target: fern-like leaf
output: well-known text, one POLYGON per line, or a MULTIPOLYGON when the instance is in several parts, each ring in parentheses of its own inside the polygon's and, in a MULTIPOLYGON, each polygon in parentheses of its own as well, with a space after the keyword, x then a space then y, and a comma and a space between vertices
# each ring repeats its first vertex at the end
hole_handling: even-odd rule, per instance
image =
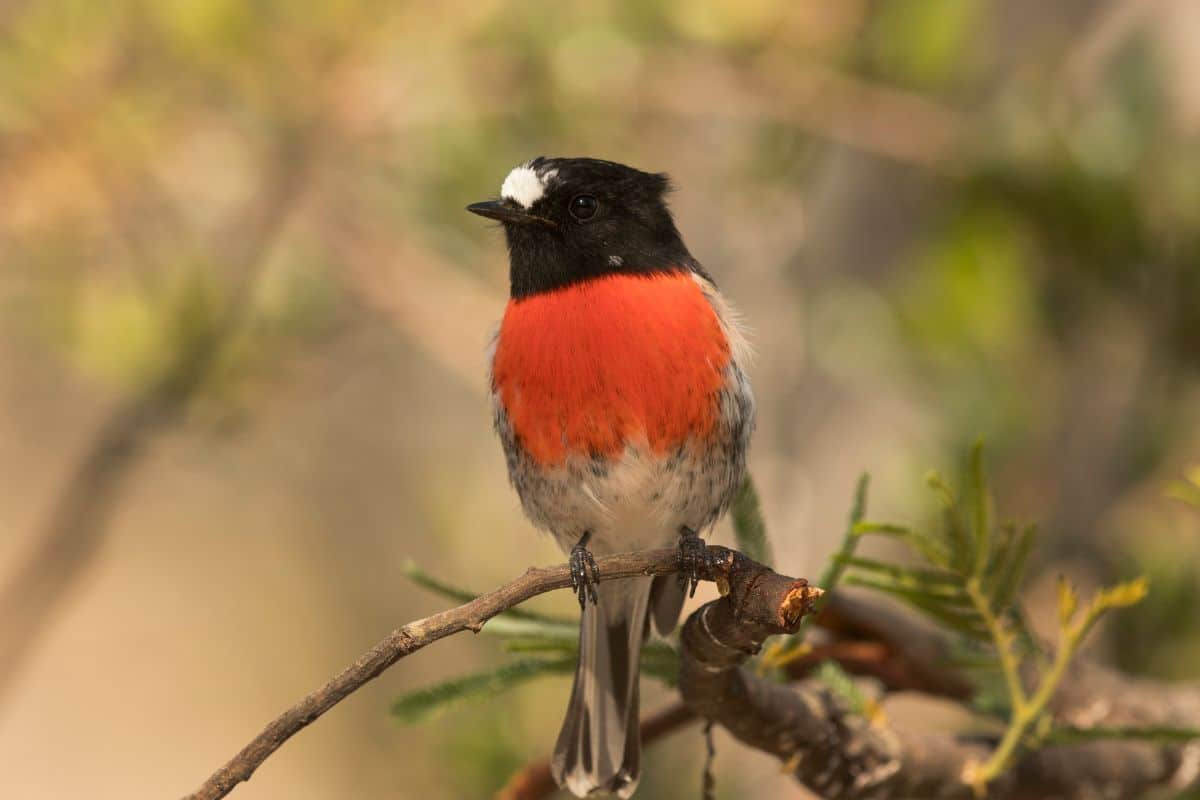
MULTIPOLYGON (((464 589, 453 586, 429 574, 413 562, 409 561, 401 567, 406 577, 415 584, 434 593, 460 603, 473 601, 478 595, 464 589)), ((577 622, 568 618, 536 612, 520 608, 511 608, 504 611, 504 616, 517 619, 535 620, 543 622, 577 626, 577 622)))
POLYGON ((509 663, 491 671, 460 677, 407 693, 394 700, 391 711, 403 724, 413 724, 427 720, 453 703, 468 698, 483 698, 492 697, 538 677, 549 674, 568 674, 575 670, 575 657, 553 659, 529 659, 509 663))

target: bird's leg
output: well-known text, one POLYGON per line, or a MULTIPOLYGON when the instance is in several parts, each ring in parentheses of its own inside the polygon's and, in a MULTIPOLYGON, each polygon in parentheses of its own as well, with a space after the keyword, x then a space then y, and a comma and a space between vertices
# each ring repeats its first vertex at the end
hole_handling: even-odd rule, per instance
POLYGON ((587 548, 587 544, 591 537, 591 531, 585 531, 579 540, 570 550, 569 561, 572 589, 577 595, 582 610, 589 600, 594 604, 598 604, 598 596, 596 587, 600 579, 600 573, 592 555, 587 548))
POLYGON ((692 529, 686 526, 681 526, 680 531, 678 559, 679 559, 679 569, 678 578, 682 587, 687 591, 689 597, 693 596, 707 566, 707 547, 699 535, 692 529))

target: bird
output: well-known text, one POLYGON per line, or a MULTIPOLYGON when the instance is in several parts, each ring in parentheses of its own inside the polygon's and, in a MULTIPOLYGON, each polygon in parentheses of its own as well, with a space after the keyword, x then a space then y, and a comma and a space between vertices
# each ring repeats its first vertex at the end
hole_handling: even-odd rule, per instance
POLYGON ((499 199, 473 203, 466 210, 502 223, 509 257, 509 298, 493 341, 490 359, 490 393, 494 423, 522 509, 534 526, 550 533, 568 555, 573 586, 581 606, 578 663, 567 710, 551 762, 555 782, 578 798, 605 794, 627 799, 635 792, 641 774, 638 720, 640 653, 651 629, 665 637, 676 627, 689 586, 694 594, 705 546, 701 538, 728 509, 743 481, 756 407, 746 371, 750 352, 737 315, 684 243, 667 202, 669 176, 599 159, 541 157, 517 165, 503 179, 499 199), (681 575, 600 580, 594 556, 674 546, 680 548, 681 575))

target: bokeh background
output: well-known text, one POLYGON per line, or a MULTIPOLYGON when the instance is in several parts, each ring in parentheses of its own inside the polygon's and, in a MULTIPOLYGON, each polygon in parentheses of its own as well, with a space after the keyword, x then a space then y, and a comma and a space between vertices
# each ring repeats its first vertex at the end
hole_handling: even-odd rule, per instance
MULTIPOLYGON (((755 343, 760 422, 751 457, 780 562, 790 573, 816 576, 838 540, 858 472, 873 473, 872 517, 920 522, 932 512, 920 478, 929 466, 953 473, 976 438, 984 437, 1002 515, 1040 522, 1043 537, 1027 596, 1036 612, 1060 571, 1086 585, 1148 573, 1152 598, 1106 624, 1094 648, 1128 670, 1169 678, 1200 675, 1200 515, 1166 493, 1200 458, 1200 11, 1195 0, 812 0, 372 3, 217 0, 11 0, 0 5, 0 794, 12 798, 164 798, 189 792, 268 720, 400 623, 446 605, 402 578, 407 559, 468 587, 486 588, 561 555, 523 521, 492 434, 484 390, 485 346, 506 299, 506 264, 501 234, 462 207, 494 195, 510 167, 537 154, 602 156, 673 175, 677 218, 691 248, 744 314, 755 343)), ((500 646, 487 636, 447 640, 405 661, 282 748, 237 798, 486 798, 515 767, 551 748, 569 683, 556 677, 409 729, 388 716, 389 701, 404 690, 501 661, 500 646)), ((697 790, 704 743, 694 729, 650 751, 642 798, 690 797, 697 790)), ((802 797, 769 759, 718 738, 717 772, 722 797, 802 797)), ((539 606, 570 612, 570 597, 548 597, 539 606)))

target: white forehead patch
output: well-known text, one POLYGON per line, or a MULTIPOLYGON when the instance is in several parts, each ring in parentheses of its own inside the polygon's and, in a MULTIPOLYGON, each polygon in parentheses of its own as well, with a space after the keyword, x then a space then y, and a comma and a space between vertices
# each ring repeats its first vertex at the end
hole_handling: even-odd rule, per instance
POLYGON ((505 179, 501 188, 501 194, 502 198, 513 201, 527 209, 543 196, 547 181, 556 175, 557 170, 551 170, 540 176, 534 169, 526 165, 520 165, 512 170, 505 179))

